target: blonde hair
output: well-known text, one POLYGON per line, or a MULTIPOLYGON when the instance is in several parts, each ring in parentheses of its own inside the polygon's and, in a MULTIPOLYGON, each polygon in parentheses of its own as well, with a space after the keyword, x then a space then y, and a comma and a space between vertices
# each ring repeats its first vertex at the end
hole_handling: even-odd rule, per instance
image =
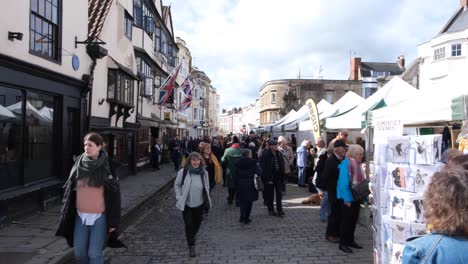
POLYGON ((364 149, 360 145, 356 144, 351 144, 348 149, 347 154, 347 156, 351 158, 356 159, 356 156, 360 153, 364 153, 364 149))

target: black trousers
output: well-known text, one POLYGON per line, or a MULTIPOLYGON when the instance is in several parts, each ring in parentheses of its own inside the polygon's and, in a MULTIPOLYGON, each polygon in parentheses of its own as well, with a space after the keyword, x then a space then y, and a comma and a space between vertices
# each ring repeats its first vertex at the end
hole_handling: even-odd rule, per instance
POLYGON ((350 207, 349 207, 342 203, 341 207, 342 215, 342 219, 340 227, 340 244, 345 246, 349 245, 354 242, 354 235, 359 214, 360 206, 360 201, 355 201, 357 202, 352 202, 350 207))
POLYGON ((186 204, 183 213, 182 211, 185 225, 185 230, 187 242, 189 246, 191 246, 195 245, 195 237, 200 227, 202 220, 202 212, 203 214, 202 206, 193 208, 189 207, 186 204))
POLYGON ((155 155, 157 156, 153 156, 152 161, 152 167, 155 169, 159 169, 159 155, 155 155))
POLYGON ((332 236, 339 237, 340 235, 340 227, 342 219, 342 210, 343 200, 341 199, 329 199, 328 202, 329 202, 330 210, 330 215, 328 216, 328 220, 326 232, 326 236, 332 236))
POLYGON ((276 208, 278 211, 282 211, 282 193, 283 185, 282 183, 278 181, 274 181, 273 184, 264 184, 264 189, 263 194, 264 192, 264 197, 268 210, 274 210, 273 202, 275 197, 275 192, 276 194, 276 208))
POLYGON ((237 191, 237 189, 235 188, 228 188, 228 199, 227 197, 228 202, 233 202, 236 197, 236 203, 238 203, 236 195, 237 191))
POLYGON ((243 219, 249 219, 250 217, 251 212, 252 208, 253 202, 241 201, 239 202, 240 210, 240 218, 243 219))

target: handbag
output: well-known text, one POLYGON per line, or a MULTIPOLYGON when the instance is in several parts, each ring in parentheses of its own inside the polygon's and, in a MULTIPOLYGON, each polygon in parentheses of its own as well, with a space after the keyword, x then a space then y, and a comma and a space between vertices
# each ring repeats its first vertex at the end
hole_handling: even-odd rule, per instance
POLYGON ((256 174, 254 174, 254 181, 255 189, 258 191, 263 191, 264 189, 264 185, 262 180, 261 177, 260 177, 256 174))
POLYGON ((365 198, 370 194, 369 185, 369 181, 367 180, 363 180, 363 181, 359 183, 352 187, 351 191, 352 191, 353 198, 355 201, 359 201, 364 199, 365 198))

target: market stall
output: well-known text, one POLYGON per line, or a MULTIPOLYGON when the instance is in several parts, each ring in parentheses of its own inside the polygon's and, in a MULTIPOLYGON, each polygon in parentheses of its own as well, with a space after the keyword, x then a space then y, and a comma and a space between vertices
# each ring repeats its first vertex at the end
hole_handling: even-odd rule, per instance
MULTIPOLYGON (((462 134, 451 139, 455 142, 468 135, 467 123, 468 115, 468 95, 440 94, 421 93, 416 96, 395 105, 371 111, 367 119, 367 134, 370 141, 374 145, 373 152, 373 175, 372 180, 373 206, 374 258, 376 263, 401 263, 401 257, 406 239, 412 236, 426 234, 426 226, 424 221, 423 194, 429 183, 434 172, 443 167, 442 156, 444 147, 445 135, 437 134, 422 135, 422 128, 448 126, 455 127, 456 123, 460 124, 464 123, 465 129, 462 134), (408 130, 409 126, 415 129, 408 130)), ((370 147, 366 152, 371 152, 370 147)))

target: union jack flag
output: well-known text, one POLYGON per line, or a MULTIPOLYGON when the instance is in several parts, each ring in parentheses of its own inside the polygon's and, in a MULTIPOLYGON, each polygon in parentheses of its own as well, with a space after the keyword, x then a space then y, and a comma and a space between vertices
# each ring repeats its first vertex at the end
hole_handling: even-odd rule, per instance
POLYGON ((184 81, 181 87, 181 88, 184 93, 184 98, 180 104, 178 111, 180 112, 184 111, 191 106, 193 96, 192 95, 192 86, 190 82, 189 77, 187 76, 184 81))
POLYGON ((175 81, 176 79, 181 66, 181 62, 179 64, 166 79, 162 85, 161 85, 159 97, 159 102, 157 102, 161 105, 163 105, 166 103, 170 96, 173 92, 175 81))

